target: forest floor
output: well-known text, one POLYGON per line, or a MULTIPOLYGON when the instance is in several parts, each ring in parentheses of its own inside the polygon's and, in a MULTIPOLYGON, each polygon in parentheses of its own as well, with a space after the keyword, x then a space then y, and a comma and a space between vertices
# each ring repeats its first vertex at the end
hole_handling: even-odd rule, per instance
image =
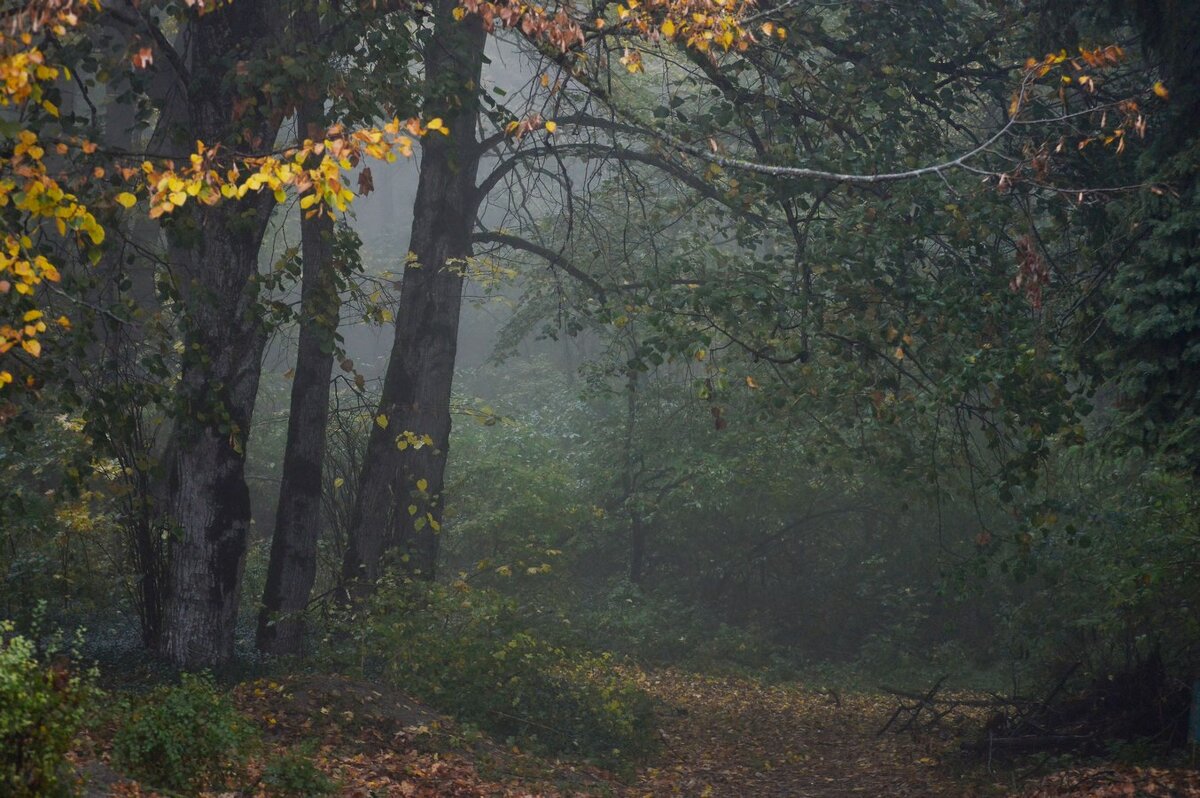
MULTIPOLYGON (((1194 772, 1122 768, 1095 768, 1064 771, 1012 792, 978 764, 961 756, 960 743, 980 719, 964 714, 946 718, 939 734, 879 733, 897 707, 896 699, 883 694, 842 693, 667 670, 632 674, 661 702, 660 729, 663 746, 653 762, 618 776, 590 765, 542 758, 465 730, 423 704, 371 684, 336 676, 304 676, 244 683, 234 690, 238 706, 261 726, 268 751, 286 751, 304 742, 317 743, 312 760, 340 784, 338 795, 354 798, 412 798, 498 796, 696 796, 828 798, 839 796, 962 798, 1011 795, 1026 798, 1082 798, 1086 796, 1200 796, 1200 776, 1194 772)), ((100 746, 80 761, 91 782, 85 795, 148 798, 156 793, 111 774, 100 746)), ((212 794, 221 798, 266 794, 253 792, 212 794)))

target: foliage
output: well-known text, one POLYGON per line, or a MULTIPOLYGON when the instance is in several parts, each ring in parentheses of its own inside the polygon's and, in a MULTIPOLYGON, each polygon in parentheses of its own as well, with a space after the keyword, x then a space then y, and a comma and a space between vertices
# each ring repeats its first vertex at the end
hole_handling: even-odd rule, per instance
POLYGON ((14 798, 37 798, 65 794, 71 786, 65 757, 89 713, 90 703, 95 697, 94 674, 77 672, 64 658, 50 661, 39 655, 32 640, 15 634, 12 622, 4 621, 0 623, 0 792, 14 798))
POLYGON ((433 586, 426 590, 407 588, 382 591, 358 634, 367 664, 380 667, 387 678, 461 718, 546 751, 581 755, 616 765, 643 756, 655 747, 649 698, 616 671, 612 658, 591 656, 547 641, 528 628, 514 603, 491 591, 475 590, 461 582, 451 587, 433 586))
POLYGON ((94 462, 89 439, 81 432, 82 422, 66 415, 49 415, 30 418, 29 427, 21 432, 24 442, 14 434, 0 444, 0 479, 6 487, 0 494, 0 536, 7 554, 0 562, 0 606, 4 615, 23 625, 32 621, 43 602, 49 616, 59 618, 69 614, 79 618, 111 603, 114 574, 102 552, 113 540, 107 481, 101 474, 88 477, 104 464, 94 462), (24 445, 35 440, 37 445, 24 445))
POLYGON ((113 739, 112 749, 114 764, 123 771, 151 785, 179 791, 192 791, 222 787, 243 773, 249 752, 248 747, 255 739, 253 728, 237 711, 227 695, 218 690, 209 676, 184 674, 178 686, 158 688, 135 702, 129 709, 113 739))
POLYGON ((1029 586, 1018 592, 1007 632, 1020 641, 1017 654, 1052 672, 1075 662, 1082 663, 1080 678, 1105 680, 1132 670, 1150 658, 1162 658, 1171 674, 1190 674, 1200 663, 1200 626, 1193 610, 1200 598, 1200 588, 1193 577, 1197 542, 1195 484, 1190 476, 1178 474, 1158 461, 1131 455, 1119 460, 1088 446, 1059 454, 1053 461, 1057 487, 1046 485, 1025 526, 1014 531, 1010 545, 1000 547, 995 566, 1029 586))
POLYGON ((296 796, 300 798, 318 798, 334 793, 336 786, 333 781, 314 765, 312 746, 303 746, 286 752, 268 761, 264 767, 261 782, 271 796, 296 796))
MULTIPOLYGON (((21 352, 25 358, 38 358, 42 351, 40 336, 48 331, 47 316, 35 300, 35 291, 44 283, 61 282, 60 270, 52 261, 54 246, 45 233, 53 226, 59 237, 97 258, 106 233, 86 205, 54 177, 45 161, 48 145, 39 137, 38 126, 61 116, 55 101, 60 92, 53 84, 68 73, 61 67, 51 63, 33 37, 43 29, 65 37, 78 20, 75 11, 91 4, 67 2, 14 10, 12 20, 0 34, 0 106, 6 109, 6 119, 0 126, 0 211, 5 229, 0 241, 0 358, 0 391, 18 379, 29 387, 37 383, 14 352, 21 352)), ((69 320, 61 315, 55 325, 69 329, 69 320)))

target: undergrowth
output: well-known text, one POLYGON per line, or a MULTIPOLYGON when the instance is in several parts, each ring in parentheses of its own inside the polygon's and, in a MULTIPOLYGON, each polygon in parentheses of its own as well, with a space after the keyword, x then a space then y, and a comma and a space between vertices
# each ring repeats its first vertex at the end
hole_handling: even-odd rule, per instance
POLYGON ((623 767, 655 750, 652 700, 617 669, 611 656, 594 654, 549 640, 526 624, 516 603, 491 591, 472 589, 461 583, 450 587, 404 585, 381 588, 354 625, 358 666, 385 678, 457 718, 542 753, 578 755, 610 767, 623 767))

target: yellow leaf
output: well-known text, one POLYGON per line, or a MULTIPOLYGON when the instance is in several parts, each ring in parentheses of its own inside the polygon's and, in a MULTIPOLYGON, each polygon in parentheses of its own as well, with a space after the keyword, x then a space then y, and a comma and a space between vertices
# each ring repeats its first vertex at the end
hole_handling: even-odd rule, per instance
POLYGON ((428 130, 441 130, 444 125, 443 121, 439 116, 429 121, 426 126, 428 130))
POLYGON ((668 19, 663 22, 660 28, 662 35, 668 38, 672 38, 676 32, 676 27, 673 21, 668 19))
POLYGON ((375 420, 376 424, 382 429, 386 429, 388 425, 388 417, 384 414, 379 414, 375 420))
POLYGON ((115 197, 115 200, 118 204, 127 209, 135 205, 137 201, 137 197, 133 194, 129 192, 122 192, 115 197))
POLYGON ((24 339, 21 343, 23 349, 33 357, 39 357, 41 352, 41 345, 39 341, 35 339, 24 339))
POLYGON ((424 479, 419 479, 416 484, 418 490, 422 492, 426 491, 428 487, 428 482, 424 479))
POLYGON ((344 478, 339 477, 334 480, 333 485, 334 489, 340 488, 345 482, 344 478))
POLYGON ((1156 96, 1166 101, 1169 97, 1169 91, 1160 80, 1153 85, 1153 90, 1156 96))
POLYGON ((544 126, 546 131, 549 133, 554 133, 557 128, 557 124, 553 121, 546 121, 544 126))

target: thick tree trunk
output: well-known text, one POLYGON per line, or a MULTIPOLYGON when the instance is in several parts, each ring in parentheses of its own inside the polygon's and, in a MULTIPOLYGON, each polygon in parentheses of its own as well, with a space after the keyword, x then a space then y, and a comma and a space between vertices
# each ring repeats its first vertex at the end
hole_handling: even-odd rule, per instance
POLYGON ((441 116, 451 130, 448 137, 432 132, 424 138, 410 249, 413 256, 405 269, 395 335, 379 409, 379 417, 370 437, 343 567, 343 577, 356 593, 366 590, 381 575, 385 554, 398 545, 403 549, 400 562, 413 577, 432 579, 435 571, 443 500, 442 492, 451 423, 449 405, 455 360, 465 262, 471 253, 470 240, 478 204, 475 182, 479 158, 476 134, 479 110, 478 99, 485 35, 480 19, 471 15, 459 23, 452 18, 455 0, 436 0, 435 32, 426 48, 426 117, 441 116))
POLYGON ((172 265, 182 265, 181 297, 185 315, 184 358, 180 388, 182 400, 171 450, 174 455, 168 486, 169 516, 175 526, 171 552, 170 591, 163 642, 164 653, 175 663, 187 667, 219 665, 231 658, 250 513, 249 493, 244 477, 245 447, 257 392, 265 334, 252 288, 264 226, 257 221, 247 224, 244 215, 269 214, 269 209, 241 203, 207 209, 195 215, 206 235, 196 249, 173 248, 172 265))
MULTIPOLYGON (((305 627, 303 613, 307 606, 315 578, 321 521, 322 464, 325 456, 330 382, 334 360, 334 340, 341 305, 333 272, 333 221, 324 211, 301 221, 303 271, 298 350, 292 391, 281 486, 266 582, 257 628, 257 646, 264 653, 293 655, 301 653, 305 627)), ((326 126, 322 100, 307 102, 297 115, 300 138, 319 136, 326 126)))
MULTIPOLYGON (((256 279, 258 254, 275 200, 266 191, 239 202, 223 202, 210 207, 190 203, 173 213, 165 223, 183 343, 182 365, 172 437, 167 448, 169 467, 166 489, 166 511, 171 525, 170 578, 160 649, 173 663, 188 668, 217 666, 231 660, 250 514, 249 492, 244 478, 245 450, 258 387, 266 331, 259 314, 256 279)), ((178 138, 216 142, 238 139, 269 148, 276 138, 279 116, 256 95, 257 87, 239 81, 233 74, 239 60, 261 57, 286 14, 273 2, 226 4, 189 22, 188 116, 178 138), (246 97, 261 101, 251 114, 238 113, 246 97)))

